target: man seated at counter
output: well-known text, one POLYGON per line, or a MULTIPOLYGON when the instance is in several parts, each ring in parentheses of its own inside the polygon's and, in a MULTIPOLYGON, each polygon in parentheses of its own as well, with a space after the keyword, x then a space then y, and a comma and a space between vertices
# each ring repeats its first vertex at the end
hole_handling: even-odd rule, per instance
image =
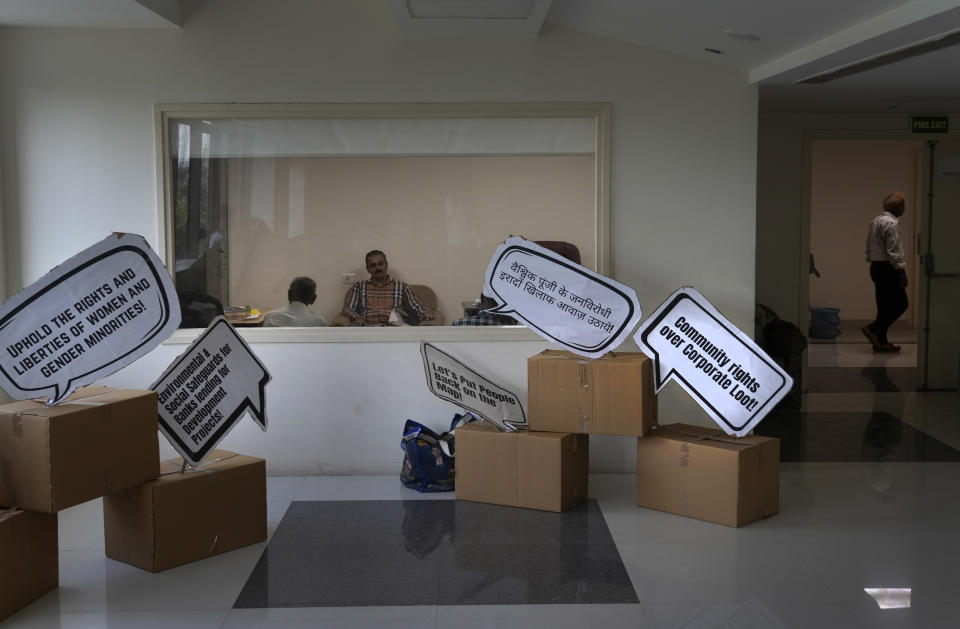
MULTIPOLYGON (((480 298, 476 303, 476 312, 455 320, 450 325, 455 326, 503 326, 522 325, 515 319, 505 315, 485 311, 495 308, 499 305, 493 298, 489 297, 481 292, 480 298)), ((578 264, 581 262, 578 246, 562 241, 534 241, 539 245, 556 253, 578 264)))
POLYGON ((299 276, 292 281, 288 290, 288 299, 289 303, 287 307, 267 313, 264 318, 263 327, 307 327, 326 326, 327 322, 320 316, 307 309, 316 301, 316 283, 311 277, 299 276))
POLYGON ((451 325, 456 326, 503 326, 518 325, 517 320, 511 317, 485 311, 491 309, 496 308, 498 304, 495 300, 481 293, 480 298, 476 306, 478 310, 475 314, 454 320, 451 325))
POLYGON ((398 280, 391 279, 388 273, 388 264, 384 253, 378 249, 366 253, 365 260, 366 271, 370 274, 370 279, 355 283, 352 290, 346 298, 342 313, 354 326, 375 326, 404 325, 404 317, 417 323, 432 319, 436 316, 418 300, 408 285, 398 280))

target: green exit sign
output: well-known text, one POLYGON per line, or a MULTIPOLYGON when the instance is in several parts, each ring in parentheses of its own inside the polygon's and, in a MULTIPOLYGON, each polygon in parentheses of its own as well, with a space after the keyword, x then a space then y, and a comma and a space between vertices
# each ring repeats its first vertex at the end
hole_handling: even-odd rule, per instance
POLYGON ((949 116, 944 115, 942 116, 911 116, 911 129, 912 133, 927 133, 946 134, 949 130, 949 116))

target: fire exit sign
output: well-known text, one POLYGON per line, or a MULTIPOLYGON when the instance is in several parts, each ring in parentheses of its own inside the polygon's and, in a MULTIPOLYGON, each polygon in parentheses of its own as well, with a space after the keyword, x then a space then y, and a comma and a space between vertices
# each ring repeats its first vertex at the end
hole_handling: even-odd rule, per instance
POLYGON ((949 130, 949 116, 944 115, 940 116, 926 116, 911 116, 911 133, 917 133, 928 134, 932 133, 939 134, 946 134, 949 130))

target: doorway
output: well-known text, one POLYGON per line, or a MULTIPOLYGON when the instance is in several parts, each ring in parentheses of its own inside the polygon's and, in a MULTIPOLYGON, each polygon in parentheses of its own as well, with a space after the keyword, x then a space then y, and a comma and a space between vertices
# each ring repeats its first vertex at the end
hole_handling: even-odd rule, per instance
MULTIPOLYGON (((863 344, 867 342, 860 331, 861 327, 874 319, 876 311, 873 285, 869 278, 864 249, 867 225, 881 210, 882 198, 891 191, 901 190, 907 198, 907 210, 901 221, 901 235, 909 276, 908 294, 910 306, 891 331, 891 340, 905 348, 904 357, 911 356, 910 362, 916 365, 920 290, 919 251, 917 246, 923 201, 923 170, 925 143, 919 139, 813 138, 811 143, 810 198, 810 251, 812 262, 808 291, 810 308, 839 308, 840 334, 833 339, 810 339, 812 343, 863 344)), ((808 353, 808 362, 816 359, 817 350, 808 353)), ((862 349, 869 354, 871 347, 865 344, 862 349)))

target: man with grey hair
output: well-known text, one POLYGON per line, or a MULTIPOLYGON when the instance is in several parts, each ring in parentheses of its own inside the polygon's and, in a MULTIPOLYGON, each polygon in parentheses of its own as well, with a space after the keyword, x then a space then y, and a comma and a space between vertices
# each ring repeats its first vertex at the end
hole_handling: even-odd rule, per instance
POLYGON ((288 297, 289 305, 285 308, 267 313, 264 318, 263 327, 306 327, 327 326, 326 320, 307 309, 316 301, 316 283, 311 277, 299 276, 292 281, 288 290, 288 297))
POLYGON ((876 320, 861 329, 871 343, 875 352, 900 352, 900 347, 889 342, 887 335, 889 328, 908 308, 906 266, 902 247, 899 220, 905 211, 905 196, 899 192, 892 192, 883 199, 883 212, 873 219, 869 225, 866 243, 866 256, 870 266, 870 276, 875 286, 875 297, 877 308, 876 320))

